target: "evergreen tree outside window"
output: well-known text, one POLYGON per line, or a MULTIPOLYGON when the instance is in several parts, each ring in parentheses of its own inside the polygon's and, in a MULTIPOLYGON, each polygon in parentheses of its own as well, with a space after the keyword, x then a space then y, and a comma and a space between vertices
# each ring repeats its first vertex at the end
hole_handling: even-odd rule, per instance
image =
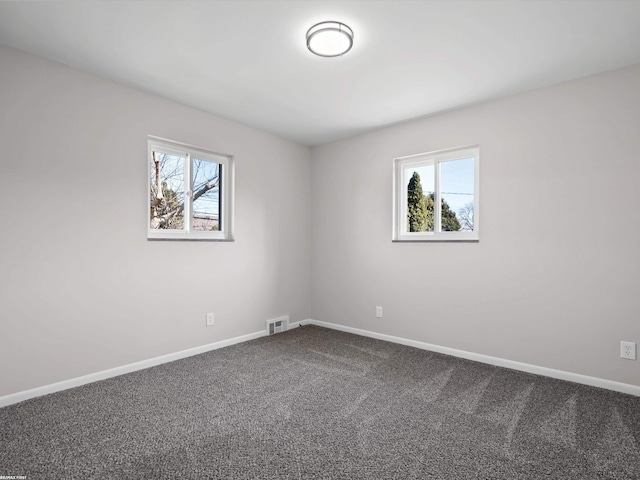
POLYGON ((433 231, 433 201, 430 196, 425 196, 423 190, 419 173, 414 171, 408 185, 407 192, 407 227, 409 232, 433 231), (427 202, 427 198, 431 199, 430 209, 428 207, 427 202))
POLYGON ((398 158, 394 160, 394 204, 393 241, 475 241, 479 239, 478 209, 479 191, 479 147, 466 147, 464 148, 441 151, 398 158))

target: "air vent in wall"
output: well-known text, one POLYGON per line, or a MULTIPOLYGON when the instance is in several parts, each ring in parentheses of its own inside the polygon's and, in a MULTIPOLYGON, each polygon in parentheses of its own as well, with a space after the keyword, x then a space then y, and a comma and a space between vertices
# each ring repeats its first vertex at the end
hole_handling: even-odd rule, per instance
POLYGON ((266 331, 267 335, 271 335, 282 332, 287 330, 288 328, 289 317, 287 316, 271 319, 266 320, 266 331))

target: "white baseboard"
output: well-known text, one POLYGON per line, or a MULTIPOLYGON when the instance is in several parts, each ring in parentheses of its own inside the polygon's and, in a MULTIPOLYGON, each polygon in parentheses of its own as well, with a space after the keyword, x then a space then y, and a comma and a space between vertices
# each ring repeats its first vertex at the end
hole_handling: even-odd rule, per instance
POLYGON ((266 331, 261 331, 248 334, 177 352, 141 361, 63 381, 0 397, 0 408, 26 400, 37 397, 87 384, 159 365, 236 344, 259 338, 266 335, 266 331))
MULTIPOLYGON (((640 386, 622 383, 548 368, 455 349, 351 327, 310 319, 289 323, 289 330, 308 324, 346 332, 399 344, 467 359, 483 363, 507 368, 606 389, 633 395, 640 396, 640 386)), ((266 331, 260 331, 165 355, 106 370, 12 394, 0 397, 0 408, 33 398, 125 374, 203 353, 265 336, 266 331)))
POLYGON ((297 322, 301 325, 309 324, 391 342, 430 351, 436 352, 483 363, 539 375, 624 393, 640 397, 640 386, 613 381, 534 365, 466 351, 451 348, 379 333, 332 323, 310 319, 297 322))

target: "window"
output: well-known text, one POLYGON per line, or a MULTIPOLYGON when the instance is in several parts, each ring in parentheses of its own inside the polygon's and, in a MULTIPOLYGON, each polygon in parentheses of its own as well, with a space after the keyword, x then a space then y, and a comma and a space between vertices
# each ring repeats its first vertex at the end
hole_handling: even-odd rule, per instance
POLYGON ((479 191, 479 147, 466 147, 398 158, 394 160, 394 206, 393 241, 477 241, 479 237, 478 195, 479 191))
POLYGON ((203 240, 233 240, 232 231, 232 207, 233 169, 231 157, 201 150, 182 144, 150 137, 148 144, 149 188, 148 239, 203 240))

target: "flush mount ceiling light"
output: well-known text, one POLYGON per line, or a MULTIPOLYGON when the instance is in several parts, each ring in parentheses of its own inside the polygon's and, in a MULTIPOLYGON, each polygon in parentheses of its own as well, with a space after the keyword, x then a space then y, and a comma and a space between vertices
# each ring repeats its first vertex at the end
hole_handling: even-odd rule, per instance
POLYGON ((307 32, 306 36, 307 46, 310 51, 318 56, 329 57, 335 57, 340 56, 346 53, 352 48, 354 35, 352 30, 346 25, 340 22, 332 21, 325 21, 312 26, 307 32))

